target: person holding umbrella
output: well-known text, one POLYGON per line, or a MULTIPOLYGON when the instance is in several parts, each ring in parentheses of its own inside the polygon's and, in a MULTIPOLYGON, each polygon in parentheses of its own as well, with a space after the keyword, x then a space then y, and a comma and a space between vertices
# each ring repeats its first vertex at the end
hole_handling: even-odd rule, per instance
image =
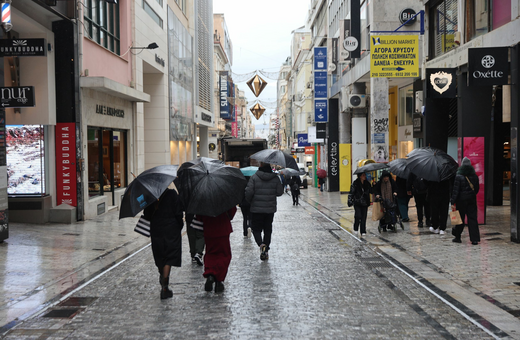
POLYGON ((461 243, 461 235, 464 229, 464 224, 465 218, 467 215, 468 223, 468 228, 471 244, 476 246, 480 241, 480 237, 478 225, 478 211, 477 207, 476 196, 479 191, 479 180, 469 158, 464 157, 456 175, 451 198, 452 210, 454 211, 458 209, 463 223, 454 227, 451 232, 455 237, 452 241, 457 243, 461 243))
MULTIPOLYGON (((382 199, 385 204, 383 205, 389 205, 393 202, 397 195, 397 186, 391 175, 392 174, 385 169, 382 173, 381 177, 374 187, 374 192, 376 196, 376 199, 382 199)), ((386 228, 382 228, 385 230, 386 232, 386 228)), ((380 222, 381 224, 381 219, 380 222)))
POLYGON ((245 195, 246 199, 251 205, 250 209, 252 216, 252 225, 253 235, 257 244, 260 248, 260 259, 265 260, 269 259, 268 252, 270 248, 272 229, 272 224, 277 207, 277 197, 283 195, 284 191, 282 184, 276 174, 272 172, 269 163, 262 162, 257 172, 250 179, 245 190, 245 195), (264 234, 262 238, 262 231, 264 234))
POLYGON ((182 205, 175 190, 167 188, 157 201, 145 208, 144 213, 145 218, 150 221, 150 228, 151 246, 154 260, 159 272, 161 289, 160 294, 161 299, 172 298, 173 292, 168 288, 171 266, 181 267, 181 248, 182 244, 181 237, 181 231, 183 227, 183 214, 182 205))
POLYGON ((409 222, 410 220, 408 214, 408 205, 410 200, 410 196, 407 190, 407 179, 396 175, 397 194, 397 198, 399 210, 401 217, 403 222, 409 222))
POLYGON ((318 183, 320 187, 320 191, 323 192, 325 181, 325 179, 327 175, 326 171, 323 169, 318 169, 317 171, 318 183))
POLYGON ((411 173, 408 178, 407 183, 407 190, 409 195, 413 195, 415 201, 418 220, 418 227, 420 228, 424 227, 423 220, 424 216, 426 220, 426 226, 429 227, 431 226, 431 221, 430 206, 427 195, 428 191, 428 183, 425 179, 421 177, 417 177, 415 174, 411 173))
POLYGON ((357 179, 352 183, 350 191, 349 200, 353 202, 355 212, 353 229, 357 233, 359 227, 360 229, 361 236, 366 236, 366 223, 368 207, 370 204, 370 195, 372 192, 372 187, 370 183, 366 178, 366 173, 362 172, 363 173, 357 173, 357 179))

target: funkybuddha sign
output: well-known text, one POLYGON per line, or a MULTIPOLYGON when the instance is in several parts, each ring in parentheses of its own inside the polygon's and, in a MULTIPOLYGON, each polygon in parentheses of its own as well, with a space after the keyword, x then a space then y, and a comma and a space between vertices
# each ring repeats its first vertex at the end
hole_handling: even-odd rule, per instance
POLYGON ((373 35, 371 38, 371 46, 370 50, 371 64, 370 73, 371 77, 419 77, 419 40, 417 35, 373 35))

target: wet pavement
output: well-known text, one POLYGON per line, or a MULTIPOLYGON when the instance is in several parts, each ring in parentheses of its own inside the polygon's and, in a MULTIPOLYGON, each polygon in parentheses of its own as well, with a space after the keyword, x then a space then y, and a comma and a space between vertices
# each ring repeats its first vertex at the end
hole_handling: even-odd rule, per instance
POLYGON ((488 225, 481 226, 482 243, 472 247, 465 230, 462 244, 453 244, 451 234, 435 235, 416 227, 415 209, 410 210, 411 222, 396 233, 379 234, 375 222, 368 221, 368 235, 362 239, 352 231, 353 210, 346 206, 347 195, 323 192, 310 188, 303 191, 302 206, 293 206, 290 196, 284 194, 279 200, 269 261, 260 261, 258 248, 252 239, 244 239, 241 232, 241 213, 233 221, 235 232, 231 234, 233 257, 223 294, 205 293, 201 267, 191 263, 185 232, 183 238, 183 267, 172 269, 170 285, 174 293, 173 299, 160 300, 157 273, 147 239, 131 231, 137 219, 117 220, 117 212, 108 213, 93 220, 72 225, 11 225, 11 237, 0 245, 0 259, 2 303, 0 313, 3 339, 246 339, 253 338, 282 339, 389 339, 494 339, 520 338, 520 321, 514 315, 520 308, 518 286, 520 270, 513 261, 519 257, 520 245, 509 242, 507 207, 488 209, 488 225))

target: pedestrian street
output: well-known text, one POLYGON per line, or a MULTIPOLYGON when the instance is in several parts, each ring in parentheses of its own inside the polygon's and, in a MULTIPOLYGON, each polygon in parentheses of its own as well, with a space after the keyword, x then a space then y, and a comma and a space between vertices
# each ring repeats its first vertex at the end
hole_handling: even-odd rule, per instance
POLYGON ((187 238, 183 229, 183 264, 181 268, 172 268, 170 286, 174 294, 172 299, 159 300, 159 279, 149 245, 107 271, 65 296, 56 304, 13 328, 5 335, 5 339, 310 339, 487 339, 498 338, 467 319, 376 253, 305 201, 299 206, 293 206, 291 197, 286 194, 278 198, 278 211, 275 215, 269 261, 260 261, 258 248, 252 239, 244 238, 242 234, 242 218, 240 210, 233 221, 234 231, 231 235, 232 259, 223 293, 205 292, 201 266, 191 263, 187 238))

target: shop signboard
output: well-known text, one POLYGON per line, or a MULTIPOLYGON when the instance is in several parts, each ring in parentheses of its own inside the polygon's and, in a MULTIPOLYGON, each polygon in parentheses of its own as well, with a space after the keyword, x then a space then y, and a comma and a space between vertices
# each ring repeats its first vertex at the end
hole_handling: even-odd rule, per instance
POLYGON ((56 123, 56 179, 57 205, 66 204, 73 206, 77 206, 76 187, 76 132, 75 123, 56 123))
POLYGON ((314 47, 314 57, 313 70, 316 71, 327 71, 327 47, 314 47))
POLYGON ((228 100, 229 94, 228 71, 219 71, 219 87, 220 109, 220 118, 225 119, 231 119, 230 105, 228 100))
POLYGON ((340 183, 340 192, 349 192, 352 182, 352 144, 343 144, 339 144, 340 161, 339 165, 340 183))
POLYGON ((16 56, 20 57, 31 56, 46 56, 46 48, 45 39, 0 39, 0 57, 11 57, 16 56))
POLYGON ((338 47, 339 52, 339 56, 338 57, 339 61, 346 61, 350 59, 350 52, 344 48, 345 44, 344 46, 345 39, 347 39, 350 35, 350 22, 349 18, 344 20, 340 20, 340 28, 341 26, 340 35, 340 41, 337 43, 341 46, 338 47))
POLYGON ((371 77, 386 77, 390 78, 399 77, 419 77, 419 40, 417 35, 372 35, 370 44, 371 58, 370 73, 371 77))
POLYGON ((492 48, 472 48, 468 49, 468 80, 469 86, 507 85, 510 71, 509 58, 509 47, 494 47, 492 48))
POLYGON ((298 134, 298 147, 302 147, 311 146, 311 145, 308 141, 308 134, 298 134))
POLYGON ((35 107, 35 92, 33 86, 24 86, 22 87, 0 87, 0 104, 4 108, 12 108, 35 107))
POLYGON ((308 147, 304 147, 304 153, 307 155, 314 155, 315 153, 315 147, 311 146, 306 146, 308 147))
POLYGON ((327 98, 327 72, 323 71, 315 71, 314 74, 314 97, 317 98, 327 98))
MULTIPOLYGON (((352 145, 351 149, 352 160, 354 163, 353 170, 357 169, 358 163, 359 161, 367 158, 367 117, 356 117, 352 119, 352 145)), ((383 138, 384 140, 384 133, 383 138)))
POLYGON ((457 94, 456 79, 457 79, 456 72, 455 68, 430 68, 426 70, 426 86, 427 84, 426 93, 427 98, 456 98, 457 94))
POLYGON ((327 99, 317 99, 314 101, 315 121, 316 122, 327 122, 328 120, 328 103, 327 99))
POLYGON ((316 123, 316 138, 320 139, 322 138, 326 138, 326 123, 316 123))
POLYGON ((462 157, 468 157, 471 161, 472 165, 479 180, 479 191, 476 196, 477 206, 477 212, 478 224, 485 224, 486 217, 485 188, 485 180, 484 182, 485 174, 485 137, 463 137, 462 146, 462 157))
POLYGON ((238 133, 237 122, 232 122, 231 125, 232 136, 236 138, 238 137, 238 133))

